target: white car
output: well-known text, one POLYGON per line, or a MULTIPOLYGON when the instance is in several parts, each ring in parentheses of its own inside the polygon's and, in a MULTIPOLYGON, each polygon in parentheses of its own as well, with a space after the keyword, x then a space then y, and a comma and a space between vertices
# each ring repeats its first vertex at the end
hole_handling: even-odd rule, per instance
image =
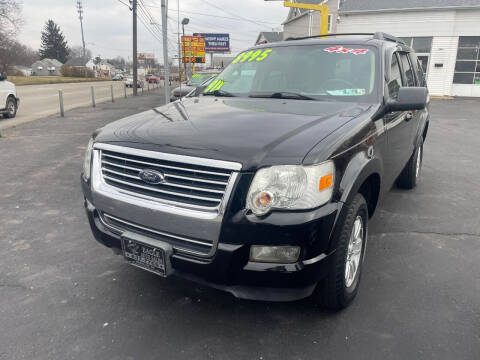
MULTIPOLYGON (((125 80, 125 86, 133 88, 133 77, 127 77, 125 80)), ((143 88, 143 81, 139 79, 137 79, 137 88, 143 88)))
POLYGON ((16 115, 20 101, 20 99, 18 98, 15 85, 7 80, 7 76, 5 72, 0 75, 0 114, 3 114, 3 118, 14 118, 16 115))

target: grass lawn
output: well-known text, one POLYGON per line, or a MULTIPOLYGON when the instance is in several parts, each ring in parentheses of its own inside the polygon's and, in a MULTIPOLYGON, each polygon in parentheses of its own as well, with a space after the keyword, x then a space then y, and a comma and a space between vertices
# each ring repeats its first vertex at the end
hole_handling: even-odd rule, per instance
POLYGON ((17 76, 9 76, 7 80, 18 86, 25 85, 44 84, 67 83, 83 82, 98 81, 108 81, 112 79, 108 78, 82 78, 74 77, 52 76, 31 76, 27 77, 17 76))

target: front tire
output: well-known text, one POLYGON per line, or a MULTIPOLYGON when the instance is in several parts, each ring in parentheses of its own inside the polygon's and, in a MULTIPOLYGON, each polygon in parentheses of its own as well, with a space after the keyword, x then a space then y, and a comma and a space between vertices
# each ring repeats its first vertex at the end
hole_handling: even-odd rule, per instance
POLYGON ((6 107, 6 113, 3 114, 3 117, 6 118, 13 118, 16 116, 17 110, 17 104, 16 100, 11 97, 10 96, 7 100, 6 107))
POLYGON ((346 215, 341 226, 341 230, 334 244, 336 249, 332 257, 328 274, 319 290, 321 292, 317 295, 322 298, 324 305, 331 310, 337 311, 347 307, 353 300, 357 294, 361 276, 368 232, 368 208, 365 199, 362 194, 357 194, 349 206, 346 215))
POLYGON ((422 165, 423 161, 423 138, 415 149, 415 150, 402 172, 397 180, 397 187, 404 189, 412 189, 416 187, 420 180, 421 170, 422 165))

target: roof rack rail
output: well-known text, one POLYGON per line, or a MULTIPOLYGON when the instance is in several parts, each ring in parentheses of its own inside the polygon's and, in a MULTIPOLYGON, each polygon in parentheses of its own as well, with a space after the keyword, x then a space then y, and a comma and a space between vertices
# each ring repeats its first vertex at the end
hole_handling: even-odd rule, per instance
POLYGON ((392 35, 386 33, 380 32, 376 32, 372 35, 374 39, 391 41, 394 42, 402 44, 406 45, 405 44, 405 42, 401 39, 392 35))
POLYGON ((330 37, 339 36, 372 36, 373 39, 390 41, 406 45, 405 42, 401 39, 389 34, 381 32, 376 32, 374 33, 333 33, 321 35, 308 36, 304 37, 290 37, 286 39, 286 41, 293 40, 302 40, 316 38, 330 37))

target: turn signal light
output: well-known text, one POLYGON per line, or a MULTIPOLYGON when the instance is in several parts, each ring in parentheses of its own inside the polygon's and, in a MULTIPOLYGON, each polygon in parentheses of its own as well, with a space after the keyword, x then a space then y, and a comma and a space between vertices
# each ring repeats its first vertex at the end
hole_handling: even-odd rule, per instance
POLYGON ((333 183, 333 174, 329 174, 324 176, 323 175, 320 179, 319 184, 319 191, 322 191, 331 187, 333 183))

